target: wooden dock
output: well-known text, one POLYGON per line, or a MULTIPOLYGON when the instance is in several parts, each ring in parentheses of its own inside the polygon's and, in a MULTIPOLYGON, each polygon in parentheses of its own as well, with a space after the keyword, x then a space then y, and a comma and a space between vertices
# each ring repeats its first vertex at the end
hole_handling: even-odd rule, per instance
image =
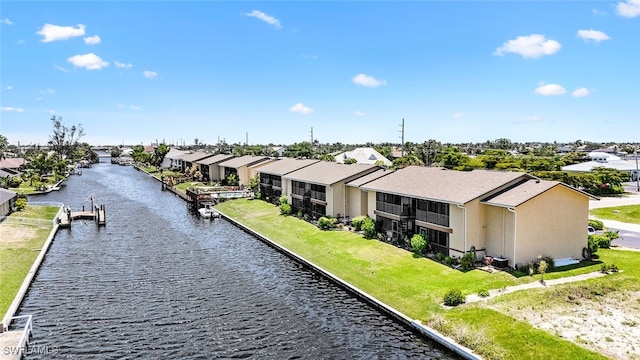
POLYGON ((93 220, 97 226, 106 226, 106 211, 104 205, 95 205, 92 211, 87 211, 84 210, 80 211, 71 211, 71 209, 67 208, 63 211, 58 219, 60 227, 65 228, 70 227, 73 220, 78 219, 84 219, 93 220))

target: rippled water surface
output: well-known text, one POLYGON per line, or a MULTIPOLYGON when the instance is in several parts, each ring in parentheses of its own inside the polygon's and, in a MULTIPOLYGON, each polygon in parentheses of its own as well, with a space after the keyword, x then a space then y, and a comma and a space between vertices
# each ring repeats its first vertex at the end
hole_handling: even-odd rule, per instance
POLYGON ((34 314, 33 347, 54 350, 47 354, 31 354, 27 358, 141 359, 210 359, 214 358, 305 359, 358 359, 424 358, 453 359, 457 357, 414 334, 334 285, 223 220, 202 220, 190 214, 184 202, 171 193, 162 191, 159 183, 132 168, 100 163, 69 179, 61 191, 31 198, 32 201, 62 201, 75 210, 83 205, 90 206, 89 196, 93 195, 97 203, 106 205, 107 227, 97 228, 92 221, 74 221, 72 229, 59 232, 21 308, 21 314, 34 314))

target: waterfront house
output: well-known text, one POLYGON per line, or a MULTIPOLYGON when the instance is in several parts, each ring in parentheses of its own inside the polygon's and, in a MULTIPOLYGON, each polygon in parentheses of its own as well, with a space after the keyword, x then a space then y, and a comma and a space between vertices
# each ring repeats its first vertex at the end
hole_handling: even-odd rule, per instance
POLYGON ((533 261, 540 255, 556 258, 581 258, 583 248, 587 246, 588 203, 591 195, 555 181, 543 181, 525 173, 476 170, 466 172, 426 167, 410 166, 362 185, 361 190, 367 192, 368 202, 368 213, 390 237, 402 240, 420 232, 426 235, 433 248, 447 256, 461 256, 468 251, 476 251, 477 255, 487 255, 504 259, 510 267, 533 261))
POLYGON ((364 164, 376 164, 379 162, 383 165, 388 167, 392 166, 392 162, 374 149, 369 147, 367 148, 357 148, 353 150, 340 153, 334 156, 337 163, 343 163, 350 159, 354 159, 357 163, 364 164))
POLYGON ((27 162, 24 158, 18 157, 14 157, 16 158, 5 158, 0 160, 0 169, 6 170, 10 170, 14 172, 18 172, 22 170, 26 164, 27 162))
POLYGON ((0 188, 0 220, 14 211, 16 201, 18 196, 16 192, 6 189, 0 188))
MULTIPOLYGON (((282 176, 283 186, 286 190, 286 194, 294 212, 301 211, 308 214, 313 218, 317 218, 327 215, 334 216, 345 215, 346 207, 346 183, 378 170, 379 166, 368 164, 340 164, 332 162, 320 161, 282 176)), ((361 214, 350 214, 354 216, 361 214)))
POLYGON ((368 213, 368 198, 367 193, 361 190, 361 186, 386 175, 393 173, 396 170, 390 169, 380 169, 376 171, 355 179, 347 183, 345 188, 346 196, 346 202, 344 215, 347 217, 363 215, 368 213))
POLYGON ((181 168, 182 172, 184 172, 188 169, 192 168, 197 162, 198 161, 208 157, 214 156, 213 154, 202 151, 198 151, 188 154, 186 154, 180 157, 181 163, 181 168))
POLYGON ((234 157, 233 155, 225 154, 217 154, 217 155, 205 158, 197 161, 200 167, 201 172, 205 181, 218 181, 223 179, 223 176, 221 176, 220 168, 219 164, 234 157))
POLYGON ((286 182, 283 183, 282 176, 310 165, 318 162, 321 160, 309 159, 281 158, 262 167, 258 170, 260 181, 260 192, 263 200, 271 202, 277 203, 281 195, 287 193, 286 182))
POLYGON ((245 186, 249 184, 249 180, 256 174, 256 168, 262 165, 265 165, 270 162, 274 161, 274 159, 264 156, 258 156, 247 155, 230 159, 219 163, 220 170, 220 174, 225 180, 233 173, 236 177, 239 185, 243 185, 245 186))
POLYGON ((180 156, 190 153, 187 151, 179 150, 175 148, 170 148, 169 152, 165 156, 162 163, 161 162, 161 167, 165 169, 181 168, 182 163, 180 157, 180 156))

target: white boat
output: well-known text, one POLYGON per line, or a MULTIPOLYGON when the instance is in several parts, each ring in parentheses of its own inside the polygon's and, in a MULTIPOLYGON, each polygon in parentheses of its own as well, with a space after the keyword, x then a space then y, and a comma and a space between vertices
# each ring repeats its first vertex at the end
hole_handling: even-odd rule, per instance
POLYGON ((207 205, 208 206, 198 209, 198 211, 201 217, 206 218, 216 218, 220 217, 220 214, 215 210, 209 206, 207 205))

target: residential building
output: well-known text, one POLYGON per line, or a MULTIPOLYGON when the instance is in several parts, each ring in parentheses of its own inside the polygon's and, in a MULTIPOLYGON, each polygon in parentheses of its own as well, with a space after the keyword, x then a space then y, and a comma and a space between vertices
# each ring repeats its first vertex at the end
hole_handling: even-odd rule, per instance
POLYGON ((265 165, 258 170, 260 178, 260 192, 263 200, 271 202, 277 203, 281 195, 288 193, 286 188, 287 182, 282 182, 282 177, 294 171, 298 170, 315 163, 319 162, 321 160, 309 159, 282 158, 278 160, 265 165))
POLYGON ((554 181, 543 181, 525 173, 476 170, 466 172, 427 167, 409 166, 362 185, 360 189, 368 194, 368 213, 391 238, 406 239, 416 233, 425 234, 434 249, 448 256, 461 256, 468 251, 506 259, 510 266, 534 261, 538 255, 548 255, 557 258, 580 258, 587 241, 588 203, 591 195, 554 181))
POLYGON ((351 159, 355 159, 357 163, 362 164, 376 164, 379 162, 383 165, 389 167, 392 165, 392 161, 391 161, 385 157, 373 148, 356 148, 356 149, 337 154, 335 157, 335 161, 338 163, 343 163, 347 160, 351 159))
POLYGON ((248 185, 250 180, 256 173, 256 168, 262 165, 264 165, 275 160, 265 156, 258 156, 247 155, 234 158, 219 163, 221 179, 227 179, 231 174, 235 175, 238 181, 238 185, 248 185))
POLYGON ((609 168, 628 173, 629 177, 627 181, 637 181, 639 175, 638 166, 635 161, 623 160, 619 157, 610 153, 600 151, 587 153, 587 155, 591 160, 586 162, 569 165, 561 167, 561 171, 576 172, 590 172, 597 168, 609 168))
POLYGON ((234 155, 224 154, 217 154, 217 155, 198 160, 201 172, 205 181, 218 181, 224 178, 221 174, 219 164, 227 160, 234 158, 234 155))
POLYGON ((302 211, 309 214, 314 218, 329 215, 336 217, 347 215, 352 216, 361 215, 347 213, 346 183, 380 169, 377 165, 363 164, 340 164, 332 162, 321 161, 282 176, 283 188, 287 189, 286 194, 294 212, 302 211))
POLYGON ((0 219, 8 215, 14 211, 15 203, 18 196, 16 192, 1 188, 0 189, 0 219))
POLYGON ((181 164, 181 169, 183 173, 187 169, 192 168, 195 164, 197 167, 197 161, 204 159, 208 157, 214 156, 213 154, 202 151, 198 151, 180 156, 181 164))
POLYGON ((180 160, 180 156, 190 153, 187 151, 179 150, 175 148, 170 148, 169 152, 165 156, 161 165, 161 167, 165 169, 176 168, 182 168, 182 161, 180 160))
POLYGON ((396 170, 390 169, 379 169, 376 171, 357 178, 347 183, 345 188, 346 194, 346 204, 344 213, 346 217, 363 215, 368 213, 368 198, 367 193, 361 190, 360 187, 374 180, 392 173, 396 170))

